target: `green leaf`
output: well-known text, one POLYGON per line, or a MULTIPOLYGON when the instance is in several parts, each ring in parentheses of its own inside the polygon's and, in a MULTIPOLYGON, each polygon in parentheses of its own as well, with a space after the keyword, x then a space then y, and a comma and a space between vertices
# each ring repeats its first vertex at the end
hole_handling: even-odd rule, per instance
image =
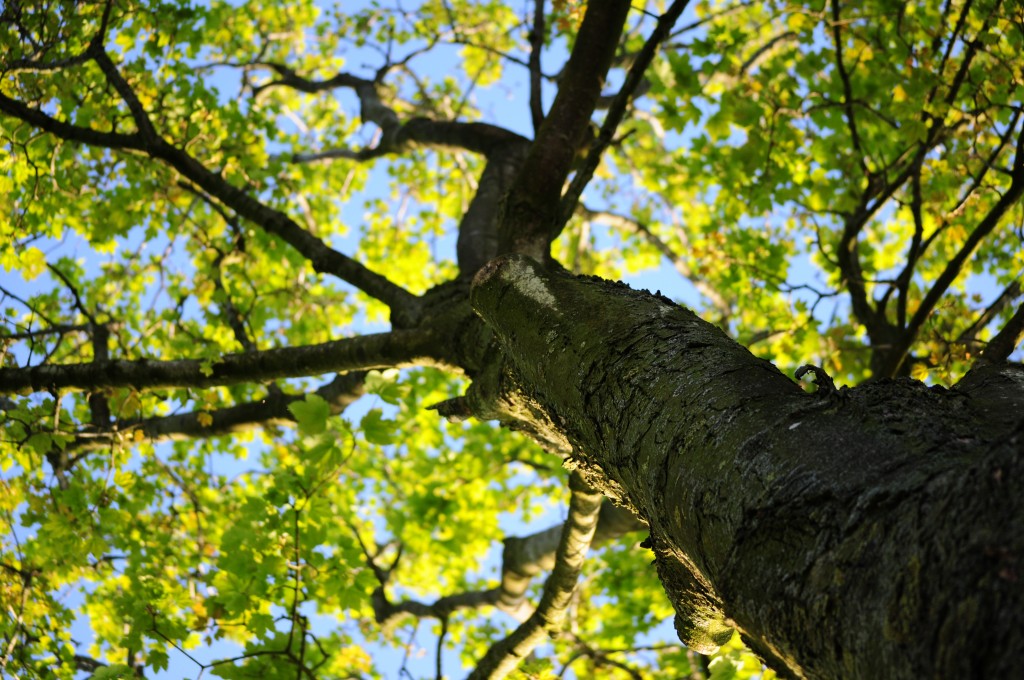
POLYGON ((395 437, 395 421, 383 419, 382 409, 376 408, 367 412, 361 420, 360 426, 367 441, 375 444, 386 445, 394 443, 395 437))
POLYGON ((315 394, 307 394, 303 401, 296 401, 289 404, 288 409, 294 416, 298 424, 300 432, 305 435, 316 435, 325 431, 328 419, 331 415, 330 405, 321 397, 315 394))
POLYGON ((117 664, 100 668, 93 673, 90 677, 91 680, 133 680, 137 677, 134 672, 129 666, 122 664, 117 664))

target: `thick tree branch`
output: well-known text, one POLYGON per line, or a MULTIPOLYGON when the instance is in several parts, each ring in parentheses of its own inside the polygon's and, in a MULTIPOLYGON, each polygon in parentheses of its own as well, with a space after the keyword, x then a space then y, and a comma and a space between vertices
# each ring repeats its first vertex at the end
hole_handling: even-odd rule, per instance
POLYGON ((506 350, 514 384, 566 433, 575 461, 607 494, 627 500, 649 523, 660 578, 676 609, 676 630, 690 649, 714 651, 737 626, 754 650, 793 677, 857 677, 933 675, 954 667, 959 675, 1012 673, 1022 610, 1022 592, 982 554, 986 545, 1020 545, 1019 532, 1005 513, 1024 509, 1018 487, 1008 488, 1009 480, 1019 481, 1021 366, 1008 364, 978 368, 975 380, 999 379, 1010 399, 986 398, 987 388, 964 395, 912 381, 878 381, 828 396, 807 395, 772 365, 757 358, 687 310, 622 285, 548 271, 526 256, 503 256, 491 263, 473 280, 472 303, 506 350), (942 569, 921 571, 919 583, 886 580, 886 574, 898 573, 916 557, 942 569), (964 504, 971 519, 950 534, 950 511, 964 504), (897 639, 863 633, 888 627, 905 632, 897 639), (808 510, 832 503, 824 520, 808 510), (903 607, 909 591, 920 606, 903 607), (952 587, 954 600, 942 600, 952 587))
POLYGON ((499 253, 499 215, 502 202, 516 178, 530 149, 529 141, 521 138, 503 146, 499 152, 488 153, 486 165, 480 176, 477 188, 459 224, 457 244, 457 259, 461 277, 470 278, 487 262, 499 253))
POLYGON ((561 191, 600 95, 605 76, 614 56, 630 4, 627 0, 608 0, 588 5, 574 48, 564 71, 558 94, 509 195, 501 228, 499 252, 522 252, 540 261, 550 260, 550 237, 559 218, 561 191))
POLYGON ((542 94, 542 80, 543 74, 541 62, 542 51, 546 38, 545 13, 545 0, 535 0, 534 15, 534 23, 530 36, 530 46, 531 50, 529 60, 530 86, 530 110, 534 133, 538 133, 543 123, 544 117, 544 112, 542 94))
POLYGON ((623 84, 608 110, 596 140, 591 146, 581 167, 577 169, 575 176, 561 200, 561 213, 559 221, 551 235, 552 240, 558 235, 571 217, 586 185, 589 183, 600 162, 601 157, 614 138, 615 133, 635 93, 643 81, 645 72, 656 54, 661 43, 667 39, 672 28, 688 4, 689 0, 675 0, 666 12, 660 17, 654 29, 630 67, 623 84))
POLYGON ((554 569, 545 584, 544 592, 537 608, 527 621, 522 624, 508 637, 491 647, 470 675, 469 680, 499 680, 509 673, 553 630, 561 624, 572 596, 583 562, 592 540, 602 499, 601 495, 590 488, 577 472, 570 476, 571 498, 568 517, 562 532, 554 569))
POLYGON ((72 389, 95 390, 124 387, 139 389, 186 387, 205 387, 318 375, 366 369, 439 364, 436 358, 438 338, 430 330, 400 330, 392 332, 359 336, 314 345, 267 350, 258 352, 224 355, 216 359, 186 359, 166 361, 146 360, 117 360, 79 364, 62 364, 0 369, 0 393, 72 389))
MULTIPOLYGON (((392 603, 387 600, 382 589, 374 598, 375 619, 385 627, 401 615, 410 614, 419 617, 442 618, 459 609, 494 606, 520 621, 526 620, 532 611, 526 600, 526 593, 533 578, 544 572, 553 569, 556 563, 556 555, 565 523, 524 537, 509 537, 504 540, 501 583, 498 587, 487 590, 459 593, 440 598, 431 604, 410 600, 392 603)), ((644 529, 646 525, 625 508, 620 507, 605 499, 601 506, 591 546, 595 547, 620 538, 627 533, 644 529)))

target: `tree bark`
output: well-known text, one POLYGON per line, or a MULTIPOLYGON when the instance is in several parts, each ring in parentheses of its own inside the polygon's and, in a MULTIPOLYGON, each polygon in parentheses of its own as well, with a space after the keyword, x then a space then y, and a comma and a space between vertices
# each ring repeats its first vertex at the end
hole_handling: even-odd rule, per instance
POLYGON ((755 357, 716 328, 665 298, 609 282, 549 272, 528 257, 512 255, 492 260, 474 279, 472 306, 496 334, 507 360, 494 385, 474 383, 471 404, 499 393, 502 403, 529 403, 515 414, 536 419, 528 428, 561 435, 570 449, 568 464, 583 471, 592 485, 632 508, 649 525, 657 569, 675 609, 679 639, 698 651, 711 652, 737 628, 749 645, 783 676, 836 678, 993 677, 1012 675, 1024 650, 1024 588, 1020 582, 1024 544, 1024 369, 1018 365, 981 366, 950 391, 903 378, 808 394, 769 363, 755 357))

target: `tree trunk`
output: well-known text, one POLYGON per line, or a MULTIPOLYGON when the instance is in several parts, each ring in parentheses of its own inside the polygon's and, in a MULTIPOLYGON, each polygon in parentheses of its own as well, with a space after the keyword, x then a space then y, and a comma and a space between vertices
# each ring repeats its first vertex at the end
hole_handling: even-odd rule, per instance
POLYGON ((472 305, 495 332, 507 360, 494 385, 478 378, 469 401, 498 393, 535 421, 527 425, 567 444, 570 465, 583 470, 593 485, 633 509, 649 525, 658 573, 675 608, 679 638, 698 651, 710 652, 738 628, 748 644, 783 676, 838 678, 1009 677, 1019 666, 1024 647, 1024 588, 1020 582, 1024 549, 1024 371, 1020 366, 994 365, 978 368, 951 391, 902 378, 835 390, 826 384, 810 395, 768 362, 758 359, 714 327, 665 298, 609 282, 550 273, 525 256, 505 256, 486 265, 473 282, 472 305))

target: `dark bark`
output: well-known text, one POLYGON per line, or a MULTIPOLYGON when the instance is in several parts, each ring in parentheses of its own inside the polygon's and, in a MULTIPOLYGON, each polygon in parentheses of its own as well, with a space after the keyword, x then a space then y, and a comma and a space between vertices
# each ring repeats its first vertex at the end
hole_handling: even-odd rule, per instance
POLYGON ((22 368, 0 368, 0 393, 71 389, 96 390, 124 387, 147 389, 178 387, 204 387, 369 369, 438 363, 428 357, 439 355, 438 338, 431 330, 399 330, 393 332, 359 336, 312 345, 273 349, 249 353, 225 354, 216 359, 142 360, 112 360, 73 364, 44 364, 22 368))
POLYGON ((630 3, 623 0, 609 0, 589 5, 562 77, 558 93, 506 201, 504 218, 501 225, 499 253, 518 252, 529 254, 539 260, 550 260, 550 240, 560 216, 559 205, 563 185, 587 130, 608 70, 611 65, 630 3))
POLYGON ((676 609, 679 637, 699 651, 711 651, 735 628, 780 674, 798 677, 995 677, 1011 675, 1024 648, 1024 591, 1019 582, 1024 545, 1024 417, 1024 368, 1005 364, 980 367, 951 391, 909 380, 880 381, 855 388, 807 393, 779 371, 689 312, 665 299, 608 282, 550 274, 529 258, 511 255, 488 264, 474 280, 473 305, 496 334, 509 359, 496 385, 474 385, 477 394, 513 394, 534 407, 524 412, 546 421, 533 427, 561 434, 571 448, 569 463, 585 472, 591 483, 630 506, 649 524, 660 577, 676 609))
MULTIPOLYGON (((611 145, 616 131, 634 97, 638 93, 648 67, 654 58, 660 45, 667 39, 669 32, 688 5, 689 0, 675 0, 663 15, 659 17, 656 26, 629 68, 622 86, 611 102, 597 137, 589 146, 586 156, 561 200, 560 215, 549 236, 550 240, 556 238, 575 211, 583 190, 592 178, 606 149, 611 145)), ((593 106, 597 106, 596 99, 593 106)))

